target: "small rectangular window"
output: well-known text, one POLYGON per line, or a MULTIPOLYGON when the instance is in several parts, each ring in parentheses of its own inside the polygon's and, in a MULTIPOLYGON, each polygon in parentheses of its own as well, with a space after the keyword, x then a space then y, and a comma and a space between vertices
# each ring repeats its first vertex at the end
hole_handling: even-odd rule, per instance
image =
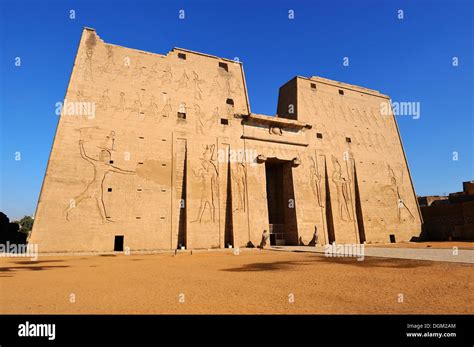
POLYGON ((139 139, 144 139, 144 137, 142 136, 140 136, 139 139))
POLYGON ((339 93, 340 95, 344 95, 344 90, 340 89, 339 88, 339 93))
POLYGON ((346 141, 347 143, 351 143, 351 138, 350 137, 346 137, 346 141))
POLYGON ((180 112, 178 112, 178 119, 186 119, 186 113, 180 112))
POLYGON ((228 71, 228 65, 227 63, 219 62, 219 68, 221 68, 225 70, 227 73, 228 71))
POLYGON ((181 59, 186 60, 186 54, 182 53, 178 53, 178 58, 181 59))
POLYGON ((112 164, 115 162, 112 160, 110 160, 109 163, 112 164))
POLYGON ((162 166, 165 167, 168 165, 166 163, 162 163, 162 166))
POLYGON ((143 165, 143 162, 138 162, 139 165, 143 165))
POLYGON ((221 118, 221 124, 224 125, 229 125, 229 120, 227 119, 221 118))
POLYGON ((112 188, 108 188, 107 192, 108 190, 108 192, 112 192, 112 188))
POLYGON ((311 87, 312 89, 316 89, 316 84, 315 83, 311 83, 311 87))
POLYGON ((226 104, 233 106, 234 106, 234 102, 233 99, 228 98, 226 101, 226 104))
POLYGON ((316 136, 317 138, 322 139, 323 137, 322 133, 317 133, 316 136))
POLYGON ((142 189, 140 188, 138 188, 137 191, 142 191, 142 189))

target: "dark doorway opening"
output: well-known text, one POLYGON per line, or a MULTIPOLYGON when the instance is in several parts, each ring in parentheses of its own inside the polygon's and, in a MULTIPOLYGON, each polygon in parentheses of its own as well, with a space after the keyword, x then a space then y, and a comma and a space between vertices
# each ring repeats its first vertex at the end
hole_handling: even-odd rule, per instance
POLYGON ((325 175, 326 197, 326 216, 328 232, 328 240, 329 244, 331 244, 336 241, 335 237, 334 224, 332 211, 331 196, 331 192, 329 184, 329 180, 328 175, 326 161, 325 162, 325 175))
POLYGON ((177 249, 181 249, 182 247, 186 247, 186 235, 187 231, 186 228, 187 220, 186 193, 187 165, 187 151, 186 144, 181 143, 180 152, 176 159, 177 167, 179 164, 183 171, 181 185, 178 180, 178 184, 181 191, 180 199, 179 204, 179 213, 178 232, 177 245, 175 245, 177 249))
POLYGON ((396 243, 396 239, 394 234, 390 234, 389 236, 390 240, 390 243, 396 243))
POLYGON ((117 235, 115 236, 114 245, 114 251, 123 251, 124 237, 123 235, 117 235))
POLYGON ((267 203, 269 222, 270 245, 298 245, 298 236, 296 220, 296 209, 294 193, 291 162, 274 159, 268 159, 265 164, 266 174, 266 181, 267 203))
MULTIPOLYGON (((233 209, 232 200, 232 190, 231 186, 232 182, 232 176, 231 167, 230 154, 229 154, 227 169, 227 177, 226 198, 226 206, 224 234, 224 247, 227 248, 230 246, 234 246, 233 231, 233 218, 232 213, 233 209)), ((230 149, 228 152, 230 153, 230 149)))
POLYGON ((355 164, 354 165, 354 169, 355 199, 356 215, 359 234, 359 242, 362 244, 366 241, 365 232, 364 220, 363 217, 361 200, 360 195, 359 185, 358 181, 357 172, 355 164))

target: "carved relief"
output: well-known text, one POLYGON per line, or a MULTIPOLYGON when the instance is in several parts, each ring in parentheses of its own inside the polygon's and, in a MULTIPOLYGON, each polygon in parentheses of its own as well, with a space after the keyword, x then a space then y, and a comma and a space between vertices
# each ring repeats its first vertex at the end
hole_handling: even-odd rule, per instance
POLYGON ((87 118, 88 111, 87 106, 89 104, 87 101, 88 98, 85 96, 82 90, 78 90, 76 94, 76 98, 79 103, 80 104, 82 109, 80 113, 83 117, 83 118, 87 118))
POLYGON ((219 82, 219 75, 215 75, 214 79, 213 77, 213 82, 212 82, 209 94, 209 96, 213 95, 218 94, 220 93, 221 89, 219 82))
POLYGON ((98 147, 100 150, 97 160, 87 154, 84 148, 84 141, 82 138, 82 134, 91 128, 80 128, 81 138, 79 141, 79 145, 81 158, 91 164, 94 170, 93 178, 82 192, 73 199, 74 204, 70 204, 68 208, 64 211, 66 220, 69 222, 71 211, 79 206, 83 202, 88 199, 94 200, 99 211, 102 221, 113 222, 107 215, 106 205, 104 201, 104 188, 103 183, 108 173, 129 174, 133 175, 136 172, 122 169, 111 164, 111 153, 114 149, 115 136, 115 132, 111 130, 110 134, 98 147))
POLYGON ((115 107, 121 112, 125 112, 126 105, 125 94, 123 91, 121 93, 120 91, 120 96, 118 105, 115 107))
POLYGON ((226 95, 230 97, 232 92, 231 86, 231 82, 230 77, 227 73, 224 77, 224 90, 226 95))
POLYGON ((114 76, 115 68, 114 54, 113 47, 106 44, 105 49, 106 47, 106 52, 107 58, 105 63, 99 68, 102 73, 112 74, 110 75, 114 76))
POLYGON ((318 171, 317 160, 318 159, 313 156, 309 156, 310 162, 310 183, 312 190, 313 193, 316 198, 318 206, 320 207, 324 207, 322 196, 322 192, 321 187, 322 177, 319 173, 318 171))
POLYGON ((202 165, 197 170, 193 169, 194 177, 198 180, 201 191, 200 200, 197 217, 191 222, 210 222, 214 223, 216 221, 215 217, 216 213, 217 197, 217 185, 218 171, 214 158, 215 145, 207 145, 200 160, 202 165), (206 210, 208 213, 205 217, 206 210))
POLYGON ((107 89, 105 90, 104 90, 102 95, 98 103, 98 108, 100 108, 106 110, 109 108, 110 104, 111 103, 110 98, 108 95, 109 90, 107 89))
POLYGON ((168 98, 167 97, 166 102, 161 111, 162 118, 163 117, 169 118, 171 116, 172 110, 171 104, 170 102, 170 98, 168 98))
POLYGON ((137 117, 141 115, 142 109, 142 102, 141 102, 139 94, 137 92, 137 97, 133 102, 132 106, 128 109, 130 110, 129 116, 132 117, 137 117))
POLYGON ((236 212, 246 212, 246 201, 247 183, 246 168, 245 163, 242 161, 236 163, 236 165, 232 168, 231 173, 232 178, 236 184, 237 188, 237 204, 233 211, 236 212))
MULTIPOLYGON (((156 119, 156 117, 158 114, 159 113, 158 106, 155 100, 155 96, 152 94, 151 96, 150 103, 146 111, 147 115, 151 115, 152 117, 156 119)), ((162 119, 160 118, 158 118, 158 121, 162 119)))
POLYGON ((202 90, 200 86, 201 82, 202 83, 199 78, 199 76, 194 70, 193 72, 193 76, 194 94, 194 98, 197 100, 202 100, 202 90))
POLYGON ((115 131, 111 131, 109 135, 107 136, 103 142, 101 142, 99 148, 110 152, 113 151, 115 151, 115 131))
POLYGON ((403 170, 402 172, 400 181, 398 181, 394 171, 390 165, 387 165, 389 178, 391 183, 382 189, 391 191, 395 197, 397 206, 397 217, 399 222, 404 221, 404 217, 408 217, 410 220, 414 220, 414 216, 402 198, 400 192, 400 185, 403 181, 403 170))
POLYGON ((277 135, 281 136, 283 135, 283 131, 282 131, 281 127, 273 125, 270 125, 269 128, 269 133, 272 135, 277 135))
POLYGON ((92 61, 93 51, 91 48, 87 47, 86 48, 86 55, 84 65, 84 80, 87 81, 93 81, 93 70, 92 66, 93 62, 92 61))
POLYGON ((194 105, 194 112, 196 116, 197 132, 202 135, 208 134, 207 133, 208 129, 212 126, 214 121, 214 117, 212 116, 206 116, 201 110, 199 105, 195 104, 194 105))
POLYGON ((178 85, 176 89, 177 91, 181 89, 186 89, 188 88, 188 84, 189 78, 185 70, 184 70, 183 74, 177 82, 178 85))
POLYGON ((333 167, 334 169, 332 176, 332 180, 336 187, 338 209, 340 217, 343 221, 351 221, 352 219, 349 206, 350 206, 350 179, 343 177, 341 165, 336 157, 332 156, 333 167))

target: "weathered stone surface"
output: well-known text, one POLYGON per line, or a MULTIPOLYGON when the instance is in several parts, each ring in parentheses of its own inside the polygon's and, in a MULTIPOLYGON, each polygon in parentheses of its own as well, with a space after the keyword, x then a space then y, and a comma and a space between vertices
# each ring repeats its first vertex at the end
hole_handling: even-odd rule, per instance
POLYGON ((132 250, 224 247, 228 244, 238 247, 260 244, 263 230, 269 230, 271 243, 310 244, 317 229, 319 243, 388 242, 392 233, 399 242, 420 234, 420 215, 394 115, 381 115, 381 103, 389 103, 389 97, 373 90, 316 77, 296 77, 280 89, 277 117, 251 114, 249 105, 242 63, 176 48, 164 56, 104 43, 93 29, 84 29, 71 77, 37 208, 34 228, 30 242, 38 243, 40 251, 109 251, 113 249, 115 236, 124 235, 124 246, 132 250))

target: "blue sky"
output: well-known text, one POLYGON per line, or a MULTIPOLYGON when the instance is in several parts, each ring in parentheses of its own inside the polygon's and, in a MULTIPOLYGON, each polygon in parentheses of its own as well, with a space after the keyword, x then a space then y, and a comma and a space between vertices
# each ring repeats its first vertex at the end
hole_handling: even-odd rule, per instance
POLYGON ((34 213, 58 120, 54 105, 64 97, 83 26, 93 27, 106 42, 157 53, 165 53, 175 46, 233 59, 237 56, 244 64, 252 112, 271 115, 275 113, 279 86, 296 75, 308 76, 315 75, 373 88, 391 96, 393 101, 413 101, 421 103, 421 116, 418 120, 405 115, 397 118, 417 195, 441 194, 461 190, 461 181, 474 180, 473 105, 473 1, 389 1, 254 1, 175 1, 47 1, 1 0, 0 5, 0 113, 1 117, 0 150, 0 210, 12 218, 34 213), (178 17, 179 9, 184 9, 186 18, 182 21, 178 17), (344 67, 342 63, 343 57, 349 57, 350 66, 344 67), (459 67, 452 66, 453 57, 459 57, 459 67), (77 17, 71 21, 68 13, 74 9, 77 17), (21 67, 15 67, 15 57, 21 57, 21 67), (404 20, 397 19, 399 9, 404 11, 404 20), (288 10, 294 10, 294 20, 288 19, 288 10), (21 160, 15 161, 15 152, 20 152, 21 160), (458 161, 453 160, 453 151, 458 152, 458 161))

